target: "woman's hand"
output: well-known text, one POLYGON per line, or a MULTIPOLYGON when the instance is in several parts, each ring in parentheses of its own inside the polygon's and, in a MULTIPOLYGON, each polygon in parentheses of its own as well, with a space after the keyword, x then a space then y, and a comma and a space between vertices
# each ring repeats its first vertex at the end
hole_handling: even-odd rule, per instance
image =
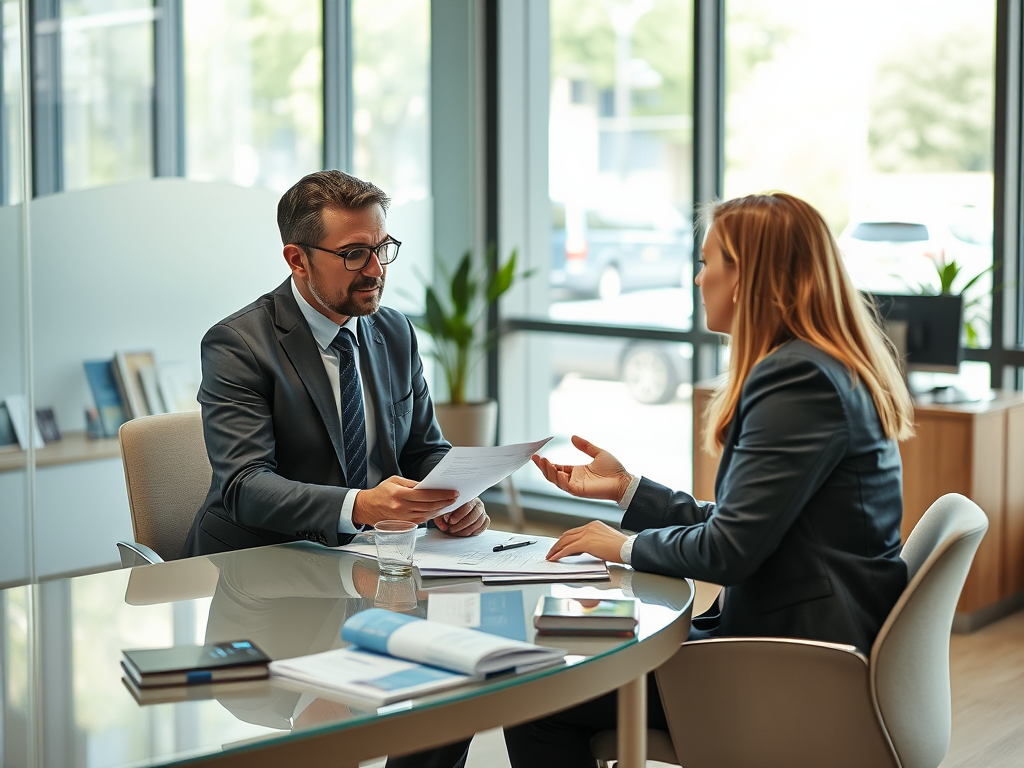
POLYGON ((580 554, 589 554, 606 561, 622 563, 621 548, 628 537, 624 534, 599 521, 592 521, 586 525, 566 531, 552 547, 545 557, 550 561, 556 561, 568 556, 580 554))
POLYGON ((575 447, 594 459, 587 465, 569 465, 555 464, 546 459, 536 455, 532 457, 533 462, 542 472, 547 480, 566 492, 582 498, 610 500, 616 502, 620 501, 633 478, 612 454, 575 435, 571 439, 575 447))

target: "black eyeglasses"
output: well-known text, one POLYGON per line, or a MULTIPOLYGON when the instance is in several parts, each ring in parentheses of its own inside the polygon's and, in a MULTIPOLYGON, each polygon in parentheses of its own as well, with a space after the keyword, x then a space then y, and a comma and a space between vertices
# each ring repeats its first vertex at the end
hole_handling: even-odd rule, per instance
POLYGON ((359 245, 335 251, 313 245, 299 243, 295 244, 305 248, 310 248, 327 252, 343 260, 346 269, 350 271, 360 271, 366 267, 372 255, 376 256, 381 265, 385 265, 394 261, 397 257, 402 242, 389 237, 376 246, 364 245, 359 245))

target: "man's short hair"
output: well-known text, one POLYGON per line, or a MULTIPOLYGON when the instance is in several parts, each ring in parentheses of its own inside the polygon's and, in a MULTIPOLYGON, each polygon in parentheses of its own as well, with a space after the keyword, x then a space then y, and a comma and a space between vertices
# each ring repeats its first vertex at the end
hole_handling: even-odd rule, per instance
POLYGON ((286 192, 279 201, 277 217, 283 244, 302 243, 314 245, 320 242, 325 235, 322 213, 324 209, 358 210, 374 204, 380 205, 385 214, 391 201, 383 191, 373 184, 337 170, 325 170, 312 173, 304 177, 286 192))

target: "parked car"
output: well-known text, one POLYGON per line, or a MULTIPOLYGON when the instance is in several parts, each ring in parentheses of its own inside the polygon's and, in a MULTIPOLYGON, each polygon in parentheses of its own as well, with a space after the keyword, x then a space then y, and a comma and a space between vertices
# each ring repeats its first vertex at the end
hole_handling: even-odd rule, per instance
MULTIPOLYGON (((622 381, 633 399, 646 404, 662 404, 672 400, 681 384, 691 380, 692 345, 682 343, 558 333, 552 334, 550 347, 552 372, 556 382, 571 373, 587 378, 622 381)), ((682 328, 692 315, 692 293, 689 288, 667 287, 659 290, 641 291, 606 300, 589 300, 557 302, 550 306, 550 319, 579 323, 621 324, 626 323, 657 327, 682 328)))
POLYGON ((936 260, 947 262, 954 260, 963 267, 960 285, 992 264, 992 227, 990 219, 971 209, 964 209, 944 221, 913 217, 863 219, 851 221, 837 240, 847 268, 857 288, 887 293, 916 293, 924 286, 937 286, 936 260))
POLYGON ((692 256, 692 232, 690 222, 672 206, 652 204, 639 207, 632 212, 618 209, 606 210, 558 202, 552 202, 552 216, 550 281, 552 286, 578 295, 608 299, 627 291, 658 287, 677 286, 688 281, 692 256))
POLYGON ((552 366, 556 381, 568 374, 574 373, 587 378, 622 381, 633 398, 643 404, 663 404, 673 400, 680 385, 691 380, 692 347, 688 344, 605 337, 555 335, 552 341, 552 366))

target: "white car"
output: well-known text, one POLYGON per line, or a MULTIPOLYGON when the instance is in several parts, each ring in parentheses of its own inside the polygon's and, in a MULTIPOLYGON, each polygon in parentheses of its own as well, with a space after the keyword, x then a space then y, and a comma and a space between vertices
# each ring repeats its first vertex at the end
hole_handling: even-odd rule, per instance
MULTIPOLYGON (((965 209, 945 222, 918 218, 879 218, 853 220, 837 238, 847 269, 857 289, 887 293, 921 293, 923 288, 937 290, 940 285, 935 262, 949 263, 954 260, 963 268, 953 287, 954 293, 969 280, 992 264, 992 221, 971 209, 965 209)), ((992 284, 984 278, 978 284, 979 291, 984 287, 981 283, 992 284)))

